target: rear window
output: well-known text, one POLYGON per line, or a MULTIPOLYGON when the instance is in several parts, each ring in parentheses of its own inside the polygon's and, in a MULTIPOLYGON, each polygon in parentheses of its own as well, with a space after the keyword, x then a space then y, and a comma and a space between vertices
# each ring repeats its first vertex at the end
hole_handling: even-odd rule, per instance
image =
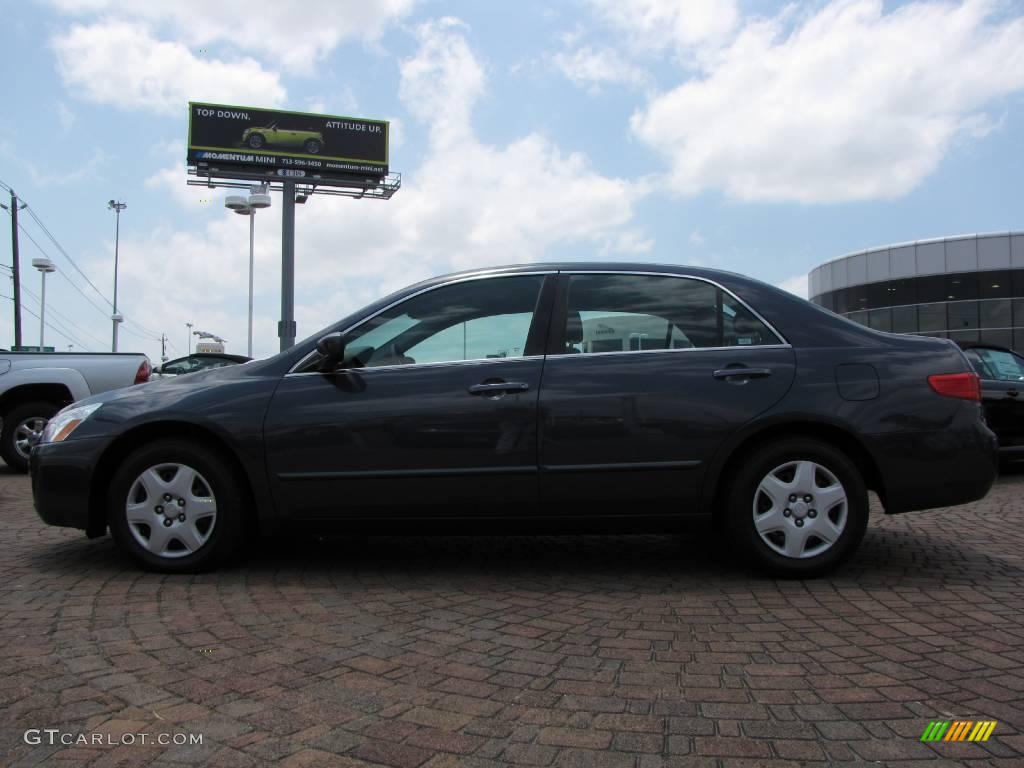
POLYGON ((713 284, 691 278, 624 274, 597 274, 570 276, 566 325, 566 352, 571 354, 766 345, 780 343, 776 335, 743 304, 713 284))
POLYGON ((990 380, 1013 381, 1024 381, 1024 358, 1011 352, 986 348, 966 349, 968 358, 981 378, 990 380))

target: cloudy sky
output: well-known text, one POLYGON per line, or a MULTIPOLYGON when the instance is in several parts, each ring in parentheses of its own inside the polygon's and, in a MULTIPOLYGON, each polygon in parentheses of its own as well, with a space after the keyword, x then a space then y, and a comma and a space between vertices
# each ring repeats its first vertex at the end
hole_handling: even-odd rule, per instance
MULTIPOLYGON (((21 217, 25 344, 38 342, 39 276, 28 264, 41 250, 59 266, 47 285, 47 344, 109 352, 114 238, 111 197, 128 202, 121 219, 119 308, 126 316, 120 348, 159 356, 158 334, 168 334, 170 357, 186 353, 187 321, 227 338, 229 351, 245 352, 248 249, 248 221, 223 209, 224 191, 186 186, 185 147, 188 100, 293 109, 391 120, 391 168, 402 173, 403 188, 389 203, 318 196, 297 209, 297 319, 301 338, 374 298, 421 278, 461 268, 545 259, 645 261, 704 265, 743 272, 803 294, 807 270, 824 260, 873 245, 955 234, 1023 229, 1024 7, 1020 0, 771 2, 764 0, 598 0, 489 2, 425 0, 217 0, 50 0, 1 0, 0 44, 7 65, 0 86, 0 178, 30 204, 21 217)), ((257 216, 256 355, 276 352, 280 296, 280 200, 257 216)), ((0 269, 0 347, 13 340, 9 269, 0 269)), ((11 264, 7 236, 0 237, 0 264, 11 264)))

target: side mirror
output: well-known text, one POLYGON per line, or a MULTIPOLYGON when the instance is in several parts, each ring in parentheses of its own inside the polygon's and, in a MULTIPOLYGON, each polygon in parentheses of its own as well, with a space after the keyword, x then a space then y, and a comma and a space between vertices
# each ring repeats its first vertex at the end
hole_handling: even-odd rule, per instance
POLYGON ((333 332, 322 337, 318 340, 316 348, 318 353, 323 357, 320 363, 320 370, 324 372, 329 372, 335 370, 344 359, 345 343, 343 334, 339 332, 333 332))

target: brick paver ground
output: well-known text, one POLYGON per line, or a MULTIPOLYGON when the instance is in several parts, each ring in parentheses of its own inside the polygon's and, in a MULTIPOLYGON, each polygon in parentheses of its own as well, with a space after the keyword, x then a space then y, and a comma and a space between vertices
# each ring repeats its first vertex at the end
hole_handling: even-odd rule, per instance
POLYGON ((448 767, 505 765, 655 768, 659 766, 1024 765, 1024 473, 1002 479, 986 500, 971 506, 893 517, 875 515, 856 562, 829 578, 806 582, 769 580, 718 554, 701 537, 370 538, 277 544, 229 570, 191 578, 145 574, 121 559, 109 538, 90 542, 76 532, 45 527, 32 512, 27 479, 0 470, 0 765, 224 765, 448 767), (22 738, 26 728, 60 728, 68 734, 202 733, 202 746, 28 746, 22 738), (998 720, 989 742, 923 744, 918 739, 930 719, 998 720))

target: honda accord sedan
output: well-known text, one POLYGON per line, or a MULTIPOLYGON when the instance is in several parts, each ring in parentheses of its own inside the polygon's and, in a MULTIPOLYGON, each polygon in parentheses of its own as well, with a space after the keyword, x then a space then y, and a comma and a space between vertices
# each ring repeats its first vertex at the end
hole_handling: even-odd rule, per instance
POLYGON ((961 504, 984 497, 996 475, 996 439, 983 421, 978 378, 959 348, 947 340, 886 334, 862 327, 767 284, 728 272, 663 265, 565 263, 482 270, 432 279, 388 296, 274 357, 98 395, 75 403, 54 416, 30 457, 35 508, 46 523, 83 529, 92 538, 109 531, 120 547, 144 566, 174 573, 208 569, 243 549, 249 533, 274 534, 329 525, 342 531, 557 531, 672 532, 702 520, 715 537, 729 535, 748 561, 778 574, 808 576, 822 573, 853 557, 868 523, 868 490, 876 492, 888 514, 961 504))

